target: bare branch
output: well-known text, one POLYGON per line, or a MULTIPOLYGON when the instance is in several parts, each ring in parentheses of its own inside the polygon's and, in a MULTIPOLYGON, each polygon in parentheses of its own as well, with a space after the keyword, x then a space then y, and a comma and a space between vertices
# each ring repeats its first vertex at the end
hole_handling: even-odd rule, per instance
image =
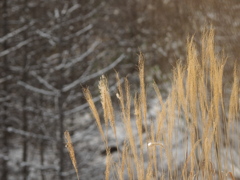
POLYGON ((40 36, 49 40, 49 44, 52 44, 50 45, 55 46, 58 41, 59 41, 58 38, 57 38, 53 36, 48 33, 42 32, 44 31, 37 30, 36 33, 40 36))
POLYGON ((67 41, 68 40, 77 36, 79 36, 84 33, 90 30, 91 28, 92 30, 93 25, 91 24, 87 26, 73 34, 70 34, 70 35, 63 38, 63 39, 67 41))
POLYGON ((28 39, 26 40, 22 42, 21 42, 15 46, 5 50, 5 51, 0 52, 0 57, 2 57, 12 52, 17 50, 18 49, 19 49, 24 46, 28 44, 28 43, 32 41, 32 39, 28 39))
POLYGON ((59 58, 60 57, 60 53, 56 53, 54 54, 53 54, 46 58, 46 62, 51 62, 55 59, 59 58))
POLYGON ((18 81, 17 84, 23 86, 24 88, 34 92, 37 93, 50 96, 58 96, 58 94, 56 92, 44 90, 45 89, 40 89, 30 85, 24 82, 20 81, 18 81))
POLYGON ((36 72, 32 71, 29 73, 33 76, 42 84, 47 88, 53 91, 57 94, 59 93, 57 89, 55 88, 44 79, 38 75, 37 76, 36 72))
POLYGON ((5 77, 0 79, 0 84, 9 80, 12 79, 12 75, 9 75, 5 77))
POLYGON ((37 134, 30 132, 28 132, 21 130, 10 127, 9 127, 5 130, 7 130, 7 132, 16 134, 27 137, 38 139, 51 141, 55 141, 54 139, 48 136, 40 135, 42 134, 37 134))
POLYGON ((59 70, 63 68, 65 69, 69 68, 75 64, 80 62, 84 60, 89 54, 91 54, 100 43, 99 41, 95 41, 87 51, 85 52, 80 56, 74 59, 70 62, 66 64, 61 64, 54 68, 54 70, 59 70))
POLYGON ((115 61, 108 66, 102 69, 97 72, 85 77, 81 77, 73 82, 69 84, 64 86, 63 88, 63 92, 69 91, 70 90, 79 84, 83 83, 90 80, 100 76, 101 75, 105 73, 113 68, 125 58, 125 56, 123 53, 122 55, 118 57, 115 61))
POLYGON ((59 24, 52 27, 49 32, 51 32, 55 30, 60 28, 62 26, 69 26, 69 25, 77 22, 81 20, 85 20, 91 17, 97 13, 103 6, 104 8, 104 4, 106 3, 101 3, 100 5, 84 16, 77 16, 77 17, 72 19, 65 22, 60 25, 59 24))
POLYGON ((67 10, 67 13, 68 15, 75 11, 77 9, 81 7, 81 5, 80 4, 76 4, 74 5, 67 10))
POLYGON ((29 24, 24 26, 20 28, 15 30, 16 31, 11 32, 4 36, 0 38, 0 43, 2 43, 12 37, 13 37, 18 34, 22 32, 27 29, 35 23, 34 21, 30 22, 29 24))

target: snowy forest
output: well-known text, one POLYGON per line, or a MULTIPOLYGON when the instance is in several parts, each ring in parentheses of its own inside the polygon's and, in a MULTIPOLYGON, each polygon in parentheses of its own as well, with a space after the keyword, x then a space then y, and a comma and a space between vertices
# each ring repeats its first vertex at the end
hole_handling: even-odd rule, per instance
MULTIPOLYGON (((140 0, 69 0, 65 1, 47 0, 1 0, 0 5, 0 125, 0 180, 47 180, 51 179, 66 180, 76 179, 76 175, 65 145, 64 132, 68 129, 72 138, 81 179, 90 180, 104 179, 106 153, 94 119, 90 113, 89 107, 83 93, 83 88, 88 87, 92 93, 93 99, 97 105, 101 105, 98 90, 98 83, 101 76, 105 75, 109 81, 110 91, 115 97, 117 85, 115 78, 116 71, 123 77, 127 77, 133 84, 138 82, 137 75, 138 71, 137 64, 140 50, 145 56, 146 83, 156 82, 162 92, 167 93, 170 87, 171 71, 178 60, 186 61, 186 45, 188 38, 194 35, 194 42, 199 49, 201 45, 201 34, 204 28, 215 28, 215 51, 226 55, 230 60, 227 67, 231 67, 234 63, 240 59, 240 1, 236 0, 223 1, 219 0, 152 0, 148 1, 140 0)), ((149 98, 153 98, 151 92, 147 91, 149 98)), ((113 144, 110 151, 114 152, 115 148, 113 144)), ((233 72, 226 69, 226 75, 233 72)), ((148 107, 154 106, 154 101, 148 107)))

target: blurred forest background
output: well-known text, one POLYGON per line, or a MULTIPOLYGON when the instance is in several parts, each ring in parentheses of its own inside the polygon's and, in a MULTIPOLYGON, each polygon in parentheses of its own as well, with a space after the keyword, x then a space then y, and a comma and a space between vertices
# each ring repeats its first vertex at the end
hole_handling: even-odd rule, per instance
POLYGON ((52 179, 77 179, 65 147, 63 134, 65 130, 69 130, 73 138, 81 179, 102 179, 104 175, 104 151, 100 145, 101 141, 96 128, 95 122, 89 114, 88 106, 82 94, 82 88, 89 86, 96 102, 100 99, 98 95, 98 79, 104 73, 109 79, 109 83, 114 96, 116 84, 114 68, 123 77, 127 75, 131 82, 136 81, 138 52, 142 50, 146 60, 146 80, 150 82, 152 77, 161 88, 161 84, 169 81, 172 68, 179 59, 184 61, 186 56, 186 43, 189 36, 195 35, 195 41, 200 48, 201 42, 201 33, 204 28, 212 26, 216 31, 216 53, 224 52, 230 59, 239 60, 240 38, 240 1, 236 0, 223 1, 219 0, 193 0, 148 0, 71 0, 65 1, 47 0, 1 0, 0 5, 0 125, 0 180, 33 179, 45 180, 52 179))

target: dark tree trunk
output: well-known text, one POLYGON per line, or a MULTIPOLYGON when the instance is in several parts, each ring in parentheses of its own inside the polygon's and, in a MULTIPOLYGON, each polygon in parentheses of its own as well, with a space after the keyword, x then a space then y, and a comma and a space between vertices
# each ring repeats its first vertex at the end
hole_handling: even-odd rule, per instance
MULTIPOLYGON (((63 84, 65 83, 64 76, 64 71, 63 73, 61 69, 59 72, 59 76, 58 83, 57 87, 60 92, 60 94, 58 97, 58 110, 59 120, 58 118, 59 124, 59 135, 58 140, 59 138, 58 146, 59 152, 59 178, 60 180, 64 180, 64 176, 62 176, 62 174, 64 171, 64 159, 65 161, 64 154, 64 147, 65 149, 64 142, 64 110, 63 106, 64 100, 64 93, 62 92, 63 84)), ((61 24, 62 24, 63 20, 63 17, 60 13, 60 16, 58 20, 58 22, 60 26, 58 33, 59 44, 58 49, 60 55, 61 55, 58 60, 58 64, 61 64, 63 60, 62 53, 64 49, 63 40, 63 28, 61 24)))
MULTIPOLYGON (((27 94, 27 90, 23 89, 22 98, 22 120, 23 124, 22 129, 24 132, 28 132, 29 129, 28 124, 29 123, 28 120, 27 113, 26 109, 28 96, 27 94)), ((28 158, 28 139, 27 137, 23 137, 23 149, 22 160, 24 163, 23 169, 22 170, 23 180, 27 180, 28 179, 29 169, 28 165, 24 164, 27 162, 28 158)), ((24 52, 22 68, 22 81, 27 83, 28 81, 28 52, 29 50, 27 46, 24 47, 24 52)), ((27 17, 28 9, 28 0, 25 0, 24 9, 25 15, 24 19, 26 24, 28 23, 27 17)), ((27 31, 24 31, 23 36, 23 37, 25 41, 28 37, 27 31)))
MULTIPOLYGON (((26 90, 23 90, 22 105, 22 120, 23 124, 22 129, 24 132, 28 132, 28 119, 26 110, 27 102, 27 95, 26 90)), ((28 139, 27 137, 23 137, 23 149, 22 160, 25 164, 27 162, 28 158, 28 139)), ((23 71, 22 80, 23 82, 27 82, 28 81, 27 66, 27 52, 25 52, 25 57, 23 61, 24 62, 23 67, 23 71)), ((26 165, 24 165, 22 171, 23 176, 23 180, 27 180, 28 174, 28 166, 26 165)))
MULTIPOLYGON (((45 159, 45 155, 44 157, 46 142, 45 144, 44 140, 41 140, 39 149, 40 161, 41 166, 44 166, 45 159)), ((43 101, 44 103, 43 95, 40 95, 39 98, 39 109, 41 109, 44 105, 43 101)), ((41 110, 39 114, 39 115, 41 122, 39 123, 44 123, 44 118, 42 110, 41 110)), ((41 180, 45 180, 46 179, 44 174, 44 170, 41 169, 41 180)), ((40 132, 43 136, 44 134, 44 130, 40 129, 40 132)))
MULTIPOLYGON (((8 124, 7 119, 8 119, 8 115, 7 110, 8 112, 8 107, 7 107, 4 102, 3 109, 3 117, 2 115, 3 121, 3 153, 6 158, 5 157, 2 161, 2 172, 1 179, 8 180, 8 173, 9 175, 8 166, 9 146, 8 139, 9 141, 9 134, 7 131, 8 124)), ((3 36, 4 36, 9 33, 8 26, 8 7, 7 0, 4 0, 2 5, 3 13, 2 15, 3 19, 3 27, 2 25, 3 31, 3 36)), ((3 76, 7 76, 8 72, 8 61, 7 56, 4 56, 3 59, 4 63, 3 68, 4 68, 4 72, 3 76)), ((8 83, 6 80, 3 84, 3 89, 4 95, 7 95, 8 91, 8 83)), ((8 44, 6 39, 3 44, 3 50, 9 49, 8 48, 8 44)))
MULTIPOLYGON (((44 149, 45 144, 44 141, 41 141, 40 146, 40 162, 43 167, 45 159, 44 157, 44 153, 45 147, 44 149)), ((41 170, 41 180, 45 180, 45 177, 44 172, 45 171, 41 170)))
MULTIPOLYGON (((27 102, 27 98, 24 94, 22 101, 23 112, 22 116, 23 120, 23 131, 27 132, 28 130, 28 124, 27 113, 25 109, 27 102)), ((27 162, 28 156, 28 138, 24 137, 23 142, 23 149, 22 160, 25 164, 27 162)), ((28 166, 26 165, 24 165, 22 171, 23 176, 23 180, 27 180, 28 174, 28 166)), ((27 80, 24 78, 23 78, 23 79, 27 80)))

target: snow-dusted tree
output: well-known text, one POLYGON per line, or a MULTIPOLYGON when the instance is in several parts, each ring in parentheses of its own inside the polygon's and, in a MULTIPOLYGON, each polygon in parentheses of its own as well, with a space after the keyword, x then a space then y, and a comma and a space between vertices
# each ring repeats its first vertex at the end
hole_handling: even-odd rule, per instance
MULTIPOLYGON (((88 1, 79 3, 75 1, 60 2, 56 3, 55 1, 41 2, 30 1, 20 6, 26 10, 22 12, 23 24, 26 24, 24 17, 31 20, 35 24, 28 29, 27 34, 23 33, 19 34, 19 38, 24 42, 30 39, 32 40, 20 48, 22 56, 21 55, 17 64, 21 76, 16 78, 17 86, 20 90, 16 95, 22 99, 21 108, 21 116, 23 144, 23 150, 22 163, 23 169, 22 173, 25 179, 29 174, 29 170, 32 164, 29 161, 29 148, 36 149, 36 140, 33 144, 33 139, 40 139, 40 162, 42 169, 56 159, 58 163, 54 163, 53 170, 53 177, 61 179, 65 179, 71 171, 67 172, 70 167, 64 159, 66 150, 64 144, 63 134, 69 123, 65 120, 70 118, 76 113, 87 107, 81 92, 82 87, 86 83, 91 83, 102 74, 106 73, 113 68, 124 59, 124 54, 103 62, 103 56, 106 52, 106 47, 101 47, 101 39, 97 33, 95 25, 97 20, 95 16, 104 5, 96 1, 88 1), (51 156, 45 161, 44 155, 45 149, 52 148, 52 153, 45 156, 51 156), (49 139, 54 139, 53 146, 47 147, 49 139), (44 14, 41 13, 45 10, 44 14)), ((44 180, 44 173, 41 169, 41 176, 44 180)), ((20 133, 15 130, 14 133, 20 133)))

